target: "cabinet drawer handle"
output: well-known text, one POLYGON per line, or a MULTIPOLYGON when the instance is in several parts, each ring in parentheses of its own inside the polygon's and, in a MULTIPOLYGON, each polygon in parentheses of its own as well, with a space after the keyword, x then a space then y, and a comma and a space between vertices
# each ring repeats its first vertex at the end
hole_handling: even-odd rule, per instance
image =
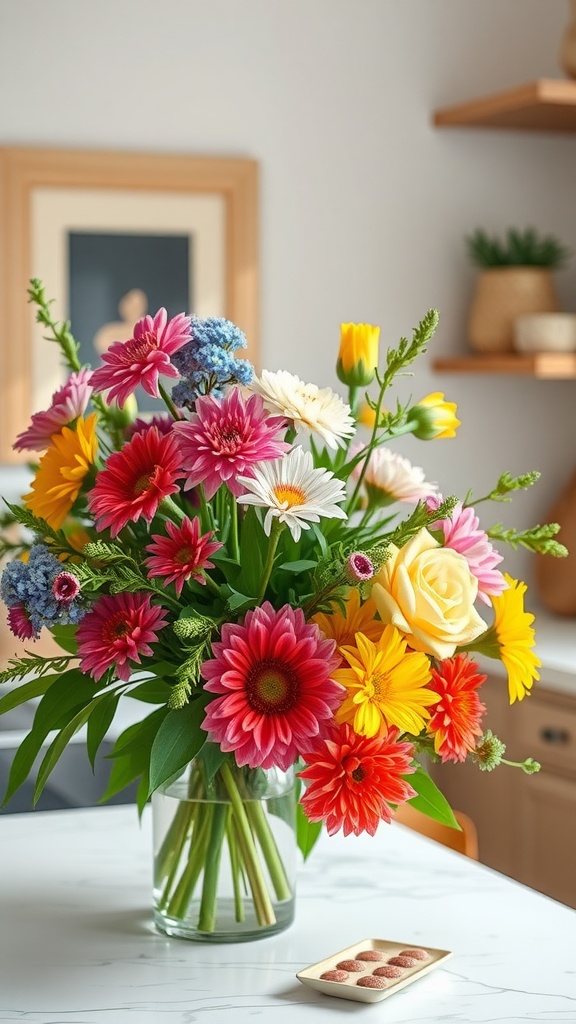
POLYGON ((543 727, 540 732, 540 739, 546 743, 558 745, 563 745, 569 742, 570 738, 569 732, 565 729, 553 727, 543 727))

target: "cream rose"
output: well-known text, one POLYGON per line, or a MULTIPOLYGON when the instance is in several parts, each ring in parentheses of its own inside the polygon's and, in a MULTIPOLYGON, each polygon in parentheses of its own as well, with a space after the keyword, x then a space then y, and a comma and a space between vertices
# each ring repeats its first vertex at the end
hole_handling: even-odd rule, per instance
POLYGON ((419 533, 400 549, 391 545, 392 554, 374 578, 371 594, 383 623, 393 624, 406 636, 408 643, 414 650, 432 655, 440 659, 452 656, 458 645, 469 643, 486 630, 486 625, 474 607, 479 582, 472 574, 464 556, 449 548, 442 547, 424 527, 419 533))

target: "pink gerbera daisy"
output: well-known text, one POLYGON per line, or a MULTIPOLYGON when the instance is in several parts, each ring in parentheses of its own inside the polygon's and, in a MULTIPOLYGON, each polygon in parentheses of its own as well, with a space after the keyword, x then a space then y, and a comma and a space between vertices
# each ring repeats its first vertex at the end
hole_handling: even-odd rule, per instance
POLYGON ((324 638, 317 625, 306 623, 302 610, 285 605, 278 612, 266 601, 261 607, 247 613, 243 624, 225 623, 222 628, 222 640, 212 644, 214 657, 202 664, 206 691, 220 695, 208 705, 203 727, 224 752, 234 752, 237 764, 267 768, 276 766, 284 770, 291 766, 301 751, 308 748, 315 737, 323 732, 345 692, 330 676, 341 660, 334 655, 335 641, 324 638))
POLYGON ((154 317, 147 315, 135 324, 132 337, 127 341, 115 341, 102 356, 103 365, 93 372, 92 385, 96 391, 109 390, 108 399, 115 399, 120 408, 140 384, 150 396, 159 397, 158 380, 160 374, 174 378, 180 376, 169 357, 190 340, 190 317, 182 313, 169 320, 166 309, 162 307, 154 317))
MULTIPOLYGON (((458 502, 449 518, 434 522, 431 526, 432 530, 442 530, 444 537, 444 546, 451 548, 464 556, 468 562, 471 573, 478 579, 478 598, 485 604, 490 605, 489 596, 499 596, 507 587, 503 574, 494 567, 504 559, 490 542, 486 533, 479 526, 479 520, 472 507, 463 508, 462 502, 458 502)), ((442 496, 432 495, 427 500, 428 509, 437 510, 442 500, 442 496)))
POLYGON ((325 738, 319 738, 301 755, 309 767, 297 774, 309 783, 301 801, 304 812, 310 821, 324 821, 329 835, 335 834, 341 827, 345 835, 366 832, 373 836, 381 820, 392 821, 392 810, 388 804, 398 805, 415 796, 415 791, 403 777, 415 771, 413 763, 414 746, 407 742, 397 742, 398 730, 392 729, 383 737, 368 738, 357 734, 348 723, 331 728, 325 738))
POLYGON ((20 603, 9 608, 7 618, 8 625, 12 633, 21 640, 37 639, 39 635, 32 623, 24 604, 20 603))
POLYGON ((432 709, 432 716, 428 724, 428 731, 433 734, 436 753, 440 755, 442 761, 463 762, 466 758, 468 753, 475 749, 478 737, 482 735, 481 719, 486 709, 480 700, 477 690, 486 681, 486 675, 479 673, 477 664, 462 653, 451 659, 446 659, 430 670, 432 678, 428 687, 440 695, 440 700, 432 709))
POLYGON ((30 426, 18 436, 13 446, 17 450, 27 450, 42 451, 48 448, 53 435, 61 432, 63 426, 70 424, 85 412, 93 390, 91 383, 92 372, 85 369, 72 373, 65 384, 53 394, 50 409, 32 414, 30 426))
POLYGON ((205 583, 204 570, 214 567, 214 563, 208 560, 210 556, 223 545, 219 542, 212 542, 213 530, 201 536, 199 518, 190 519, 186 517, 179 526, 170 521, 166 522, 167 537, 157 534, 152 535, 153 543, 145 548, 152 556, 144 560, 151 576, 163 576, 166 584, 174 582, 179 597, 186 580, 192 578, 201 583, 205 583))
POLYGON ((167 624, 164 610, 160 607, 151 605, 151 595, 143 594, 122 593, 115 595, 105 595, 100 597, 78 626, 76 635, 81 670, 89 673, 97 682, 109 667, 114 666, 118 678, 125 681, 129 680, 132 670, 130 662, 140 664, 142 655, 151 656, 153 651, 150 645, 158 640, 157 632, 167 624))
POLYGON ((203 483, 207 500, 211 498, 222 483, 226 484, 237 498, 244 489, 237 479, 241 475, 250 476, 252 467, 258 462, 276 459, 290 448, 278 435, 286 425, 285 417, 272 415, 265 411, 262 397, 254 395, 245 400, 238 389, 232 389, 221 401, 210 395, 196 399, 195 413, 189 422, 175 424, 174 429, 180 440, 184 467, 188 475, 186 485, 191 488, 203 483))
POLYGON ((114 538, 129 521, 136 521, 142 516, 148 523, 152 520, 161 501, 179 489, 176 480, 183 475, 178 445, 173 435, 161 435, 155 426, 146 432, 138 434, 118 452, 111 454, 108 459, 105 468, 98 473, 95 485, 89 497, 89 507, 96 520, 96 528, 100 531, 109 527, 114 538))

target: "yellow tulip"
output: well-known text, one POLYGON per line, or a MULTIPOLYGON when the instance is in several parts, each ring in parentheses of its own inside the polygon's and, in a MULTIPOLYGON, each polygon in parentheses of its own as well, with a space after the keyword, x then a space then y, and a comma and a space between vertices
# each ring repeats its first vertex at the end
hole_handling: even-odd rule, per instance
POLYGON ((337 364, 337 373, 340 380, 351 387, 364 387, 372 382, 378 363, 378 356, 380 328, 367 324, 342 323, 341 328, 341 336, 339 354, 337 364))
POLYGON ((456 416, 457 404, 444 401, 444 393, 434 392, 422 399, 407 414, 408 421, 416 421, 417 425, 412 432, 417 438, 425 440, 434 439, 451 438, 455 436, 456 430, 460 423, 456 416))

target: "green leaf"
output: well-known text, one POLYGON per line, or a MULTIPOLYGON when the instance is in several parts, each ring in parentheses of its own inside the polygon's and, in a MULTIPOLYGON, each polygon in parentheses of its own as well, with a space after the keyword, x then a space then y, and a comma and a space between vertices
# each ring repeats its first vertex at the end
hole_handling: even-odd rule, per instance
POLYGON ((298 846, 303 855, 304 859, 308 857, 319 837, 322 829, 322 822, 310 822, 304 813, 300 803, 297 804, 297 840, 298 846))
POLYGON ((207 784, 211 782, 227 756, 221 749, 219 745, 207 740, 203 745, 198 755, 204 763, 206 779, 207 784))
POLYGON ((240 556, 241 572, 235 584, 239 590, 244 591, 252 597, 258 597, 262 585, 265 557, 268 542, 254 507, 250 505, 242 522, 240 542, 240 556))
POLYGON ((142 682, 133 689, 126 691, 125 696, 147 703, 154 704, 165 704, 170 696, 171 687, 162 679, 155 678, 142 682))
POLYGON ((77 654, 78 646, 76 639, 76 634, 77 626, 73 624, 68 625, 56 625, 50 628, 50 631, 55 640, 62 649, 68 653, 75 655, 77 654))
POLYGON ((248 596, 235 590, 228 584, 228 590, 230 591, 230 595, 227 600, 227 606, 230 611, 234 611, 247 606, 254 606, 258 599, 255 597, 248 596))
POLYGON ((113 759, 123 756, 131 755, 139 749, 150 749, 161 724, 168 713, 167 707, 161 707, 139 722, 134 723, 123 731, 117 739, 112 750, 106 757, 113 759))
POLYGON ((28 701, 44 694, 48 688, 60 678, 60 674, 55 674, 50 676, 45 676, 39 679, 34 679, 19 686, 3 696, 0 700, 0 716, 28 701))
POLYGON ((301 559, 298 560, 287 562, 280 565, 279 568, 286 571, 297 573, 303 572, 315 568, 318 564, 316 560, 311 560, 301 559))
POLYGON ((178 710, 170 711, 162 723, 152 746, 150 762, 150 774, 149 795, 157 789, 161 784, 181 770, 199 751, 207 739, 207 733, 199 726, 204 717, 205 707, 211 697, 207 694, 203 694, 178 710))
POLYGON ((460 827, 448 802, 428 774, 423 768, 418 767, 415 773, 409 776, 408 781, 417 792, 418 796, 408 801, 413 807, 435 820, 460 831, 460 827))
POLYGON ((100 703, 91 714, 87 726, 87 753, 92 767, 94 770, 96 755, 101 743, 106 735, 115 715, 121 693, 109 692, 103 695, 109 699, 100 703))
POLYGON ((48 748, 38 771, 34 794, 34 804, 35 806, 50 775, 71 739, 87 721, 98 705, 109 698, 109 693, 105 692, 96 696, 92 701, 77 712, 58 733, 48 748))

